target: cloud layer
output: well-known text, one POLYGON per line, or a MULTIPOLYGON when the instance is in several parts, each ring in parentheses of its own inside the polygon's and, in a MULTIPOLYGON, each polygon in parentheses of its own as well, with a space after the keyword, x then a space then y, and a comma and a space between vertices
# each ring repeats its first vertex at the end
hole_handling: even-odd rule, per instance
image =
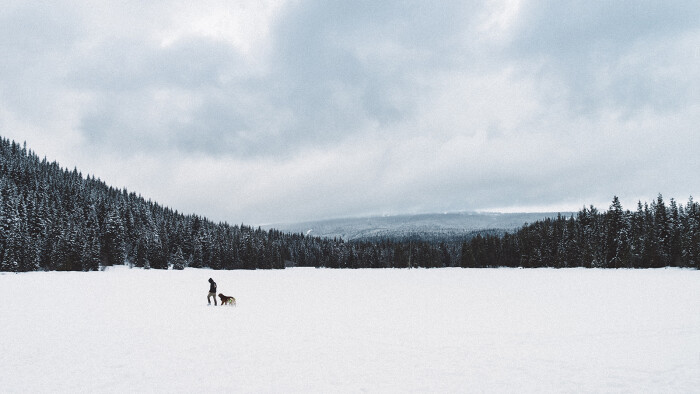
POLYGON ((0 135, 26 142, 41 155, 98 176, 114 186, 124 186, 181 211, 204 214, 215 220, 256 224, 372 214, 472 210, 576 209, 586 203, 607 204, 617 194, 629 209, 639 199, 648 200, 660 193, 683 200, 699 191, 700 163, 695 152, 700 144, 700 22, 700 9, 691 2, 536 2, 505 0, 428 3, 419 1, 347 2, 276 1, 202 2, 195 5, 178 1, 102 3, 9 1, 0 14, 0 135))

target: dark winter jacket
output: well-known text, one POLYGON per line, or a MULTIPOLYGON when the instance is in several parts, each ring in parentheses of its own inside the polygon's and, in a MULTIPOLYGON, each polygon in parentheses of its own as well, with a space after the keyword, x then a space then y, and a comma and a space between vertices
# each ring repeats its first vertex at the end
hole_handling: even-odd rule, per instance
POLYGON ((212 293, 216 293, 217 289, 217 286, 215 282, 211 279, 209 279, 210 284, 210 288, 209 292, 212 293))

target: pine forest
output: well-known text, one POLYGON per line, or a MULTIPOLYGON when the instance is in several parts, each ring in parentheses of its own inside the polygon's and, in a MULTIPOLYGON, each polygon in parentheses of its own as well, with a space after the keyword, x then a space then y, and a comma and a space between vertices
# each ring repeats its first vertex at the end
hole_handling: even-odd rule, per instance
POLYGON ((223 223, 217 223, 200 216, 180 213, 127 190, 110 187, 98 178, 62 168, 58 163, 41 159, 24 145, 2 138, 0 142, 0 271, 16 272, 45 270, 92 271, 116 264, 155 269, 182 269, 186 267, 221 269, 280 269, 290 266, 341 268, 428 268, 451 267, 477 268, 494 267, 535 267, 640 268, 680 267, 700 269, 700 204, 691 198, 683 205, 672 199, 666 202, 660 193, 651 203, 639 203, 633 211, 623 209, 618 198, 614 197, 609 209, 602 212, 592 206, 584 208, 574 215, 526 224, 516 231, 477 231, 459 238, 429 239, 416 235, 411 237, 345 241, 223 223))

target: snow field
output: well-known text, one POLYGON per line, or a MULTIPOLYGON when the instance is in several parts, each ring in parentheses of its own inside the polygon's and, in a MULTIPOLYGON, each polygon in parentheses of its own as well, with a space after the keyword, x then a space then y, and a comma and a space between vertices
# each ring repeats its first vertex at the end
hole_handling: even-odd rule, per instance
POLYGON ((700 271, 671 269, 653 270, 518 269, 340 270, 297 268, 278 271, 145 270, 114 267, 104 272, 75 273, 45 272, 0 275, 0 391, 13 393, 38 392, 364 392, 697 392, 700 385, 700 271), (236 297, 239 307, 205 305, 209 276, 218 283, 219 292, 236 297))

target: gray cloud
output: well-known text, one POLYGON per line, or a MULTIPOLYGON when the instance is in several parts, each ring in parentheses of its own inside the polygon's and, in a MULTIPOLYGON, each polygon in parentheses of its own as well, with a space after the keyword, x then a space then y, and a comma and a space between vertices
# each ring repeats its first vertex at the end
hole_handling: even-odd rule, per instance
POLYGON ((615 193, 625 202, 654 198, 658 192, 685 199, 700 182, 700 164, 692 148, 699 145, 700 71, 696 68, 700 43, 700 10, 690 2, 638 2, 594 3, 449 1, 435 4, 420 1, 350 2, 295 1, 272 7, 275 17, 261 17, 250 3, 199 6, 193 9, 185 2, 101 4, 75 2, 45 5, 19 1, 0 10, 0 80, 0 134, 28 143, 49 157, 187 212, 196 212, 232 222, 274 222, 379 213, 551 207, 579 208, 583 203, 607 204, 615 193), (267 24, 250 30, 247 23, 267 24))
POLYGON ((56 76, 64 72, 63 56, 71 51, 73 42, 79 34, 78 30, 62 16, 67 14, 57 12, 51 4, 44 8, 36 8, 24 3, 13 4, 9 2, 0 13, 0 47, 2 51, 0 58, 0 99, 4 107, 21 117, 50 117, 57 98, 52 92, 62 88, 60 81, 56 76))
POLYGON ((594 113, 601 109, 614 109, 627 112, 650 108, 657 110, 673 109, 698 99, 697 90, 692 88, 700 81, 700 74, 695 66, 698 55, 692 53, 700 42, 697 31, 700 9, 691 2, 683 1, 658 2, 654 1, 586 2, 554 2, 527 4, 513 34, 514 38, 508 50, 518 58, 532 61, 539 70, 540 77, 545 79, 560 78, 573 111, 586 114, 594 113))
POLYGON ((274 55, 271 62, 274 66, 273 84, 279 105, 295 115, 286 132, 306 143, 328 144, 372 126, 386 127, 399 122, 412 120, 416 105, 415 98, 428 86, 421 86, 420 77, 427 72, 432 73, 444 68, 455 48, 450 45, 468 23, 466 11, 450 3, 427 7, 424 3, 396 2, 362 2, 350 4, 343 2, 307 2, 290 10, 275 30, 274 55))
POLYGON ((79 57, 73 77, 75 85, 96 93, 97 108, 84 117, 82 128, 89 139, 128 143, 135 139, 141 140, 143 148, 172 148, 246 157, 261 155, 285 155, 301 146, 323 147, 370 128, 383 128, 394 123, 411 120, 416 104, 414 97, 423 94, 419 76, 451 67, 459 48, 455 38, 460 36, 469 24, 467 9, 461 2, 434 7, 403 2, 369 2, 350 5, 342 2, 306 3, 290 8, 275 28, 271 54, 266 63, 270 70, 262 75, 246 67, 229 43, 208 39, 191 40, 160 49, 155 43, 131 39, 106 40, 79 57), (188 95, 191 101, 179 119, 162 110, 168 118, 150 123, 154 91, 170 89, 188 95), (148 140, 154 129, 165 129, 157 139, 148 140))
POLYGON ((600 49, 607 52, 616 52, 625 51, 637 41, 656 40, 669 38, 696 28, 700 11, 693 3, 686 1, 629 1, 607 2, 574 1, 565 3, 554 1, 540 1, 524 5, 517 29, 517 43, 521 50, 529 54, 544 53, 555 55, 585 53, 600 49))

